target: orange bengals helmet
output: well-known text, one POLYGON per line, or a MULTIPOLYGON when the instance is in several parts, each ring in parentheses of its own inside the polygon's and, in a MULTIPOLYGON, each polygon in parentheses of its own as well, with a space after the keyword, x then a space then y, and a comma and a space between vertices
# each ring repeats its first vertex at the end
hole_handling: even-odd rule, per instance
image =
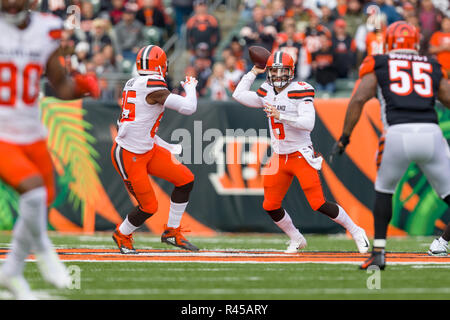
POLYGON ((148 46, 141 48, 137 55, 136 62, 137 71, 139 75, 159 74, 165 78, 168 68, 166 53, 159 46, 153 45, 148 45, 148 46))
POLYGON ((417 30, 413 25, 409 24, 404 21, 399 21, 392 24, 387 28, 385 36, 385 46, 386 52, 397 49, 404 49, 419 50, 419 43, 420 39, 419 34, 417 30))
POLYGON ((285 86, 291 82, 294 77, 294 71, 295 67, 293 58, 287 53, 281 51, 277 51, 269 56, 266 66, 267 70, 267 77, 270 84, 275 87, 281 88, 285 86))

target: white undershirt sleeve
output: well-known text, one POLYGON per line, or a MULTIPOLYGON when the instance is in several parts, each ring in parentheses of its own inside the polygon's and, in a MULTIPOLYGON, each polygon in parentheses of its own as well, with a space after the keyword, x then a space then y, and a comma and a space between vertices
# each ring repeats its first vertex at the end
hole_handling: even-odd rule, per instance
POLYGON ((248 107, 256 108, 260 108, 264 107, 262 99, 255 93, 257 92, 250 91, 251 86, 256 78, 256 75, 250 71, 242 77, 242 78, 234 91, 232 96, 235 100, 248 107))
POLYGON ((197 96, 195 86, 191 85, 185 85, 184 90, 185 88, 186 96, 184 97, 176 94, 172 94, 172 93, 168 95, 164 104, 164 107, 175 110, 184 115, 190 115, 194 113, 197 109, 197 96))
POLYGON ((315 121, 315 111, 313 102, 309 101, 303 101, 298 104, 298 115, 287 115, 282 113, 280 116, 280 120, 281 122, 289 125, 299 129, 303 129, 308 131, 312 131, 314 127, 315 121))

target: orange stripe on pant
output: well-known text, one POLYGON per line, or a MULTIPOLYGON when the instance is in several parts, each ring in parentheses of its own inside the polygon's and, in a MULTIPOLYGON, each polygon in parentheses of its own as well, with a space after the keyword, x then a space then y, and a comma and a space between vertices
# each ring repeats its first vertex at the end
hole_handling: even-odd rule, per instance
POLYGON ((189 183, 194 180, 194 176, 190 170, 182 164, 167 150, 155 144, 151 150, 143 154, 136 154, 122 148, 114 142, 111 152, 112 161, 116 170, 121 176, 126 186, 130 192, 137 200, 142 211, 152 214, 156 212, 158 208, 158 202, 148 176, 149 174, 153 176, 158 177, 170 182, 176 186, 181 186, 189 183))
POLYGON ((275 210, 280 208, 283 200, 295 176, 298 180, 303 191, 312 209, 317 210, 325 203, 325 199, 318 171, 311 167, 299 152, 296 152, 288 155, 280 155, 274 154, 270 161, 264 170, 264 173, 274 173, 272 174, 264 174, 264 197, 263 208, 267 211, 275 210))
POLYGON ((15 189, 24 181, 29 178, 36 176, 40 176, 43 180, 47 191, 47 206, 54 200, 55 192, 53 165, 51 157, 45 140, 41 140, 30 144, 21 145, 9 143, 4 141, 0 141, 0 178, 15 189))

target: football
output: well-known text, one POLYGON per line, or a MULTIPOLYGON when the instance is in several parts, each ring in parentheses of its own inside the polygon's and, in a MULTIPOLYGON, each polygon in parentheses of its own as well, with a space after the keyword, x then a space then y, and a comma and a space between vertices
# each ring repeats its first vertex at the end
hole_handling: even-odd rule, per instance
POLYGON ((250 58, 254 64, 257 68, 264 69, 266 66, 267 61, 271 53, 266 49, 264 47, 258 46, 250 46, 248 50, 249 50, 249 54, 250 58))

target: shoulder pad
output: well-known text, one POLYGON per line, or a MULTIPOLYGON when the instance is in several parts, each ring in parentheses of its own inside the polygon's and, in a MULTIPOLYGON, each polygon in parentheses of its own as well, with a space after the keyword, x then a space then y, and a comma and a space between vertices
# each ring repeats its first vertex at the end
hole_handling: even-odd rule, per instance
POLYGON ((146 86, 149 88, 162 87, 167 88, 167 84, 164 78, 165 77, 163 77, 159 75, 149 75, 144 77, 148 78, 146 80, 146 86))
POLYGON ((256 94, 261 97, 264 98, 266 95, 267 97, 267 88, 265 88, 264 83, 257 89, 259 90, 256 90, 256 94))
POLYGON ((267 82, 262 83, 261 85, 256 92, 258 96, 263 97, 265 97, 266 96, 270 86, 267 82))
POLYGON ((287 94, 288 98, 295 99, 302 99, 306 98, 313 99, 315 95, 315 91, 312 85, 308 84, 310 83, 299 81, 301 82, 294 82, 289 88, 289 90, 287 94))
POLYGON ((359 68, 359 78, 361 78, 365 75, 371 73, 375 71, 376 57, 371 55, 365 57, 359 68))
POLYGON ((59 17, 50 13, 32 12, 33 18, 38 20, 39 27, 42 31, 47 33, 50 38, 54 40, 60 40, 62 36, 62 32, 64 28, 63 20, 59 17))
POLYGON ((33 13, 35 19, 38 19, 40 27, 41 26, 48 26, 50 29, 55 28, 63 28, 64 24, 63 20, 60 17, 50 13, 38 12, 32 12, 32 15, 33 13))

